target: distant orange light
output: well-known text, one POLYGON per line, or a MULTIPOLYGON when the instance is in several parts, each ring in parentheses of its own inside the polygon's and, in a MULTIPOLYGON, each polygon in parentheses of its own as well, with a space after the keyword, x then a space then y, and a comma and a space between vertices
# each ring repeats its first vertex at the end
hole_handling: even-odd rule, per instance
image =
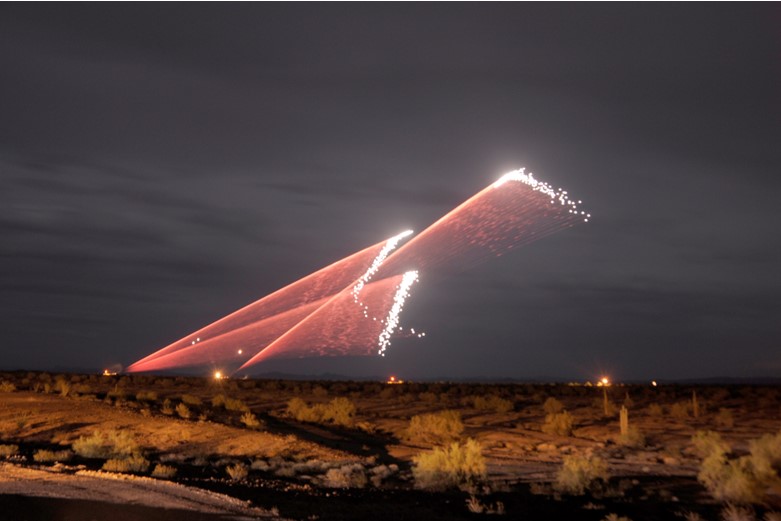
POLYGON ((657 386, 657 382, 656 381, 653 381, 652 380, 651 385, 655 387, 657 386))
POLYGON ((222 373, 220 371, 216 371, 214 374, 214 378, 218 380, 221 379, 222 379, 222 373))
POLYGON ((403 380, 399 379, 398 379, 394 376, 390 376, 386 382, 388 384, 400 384, 404 383, 403 380))

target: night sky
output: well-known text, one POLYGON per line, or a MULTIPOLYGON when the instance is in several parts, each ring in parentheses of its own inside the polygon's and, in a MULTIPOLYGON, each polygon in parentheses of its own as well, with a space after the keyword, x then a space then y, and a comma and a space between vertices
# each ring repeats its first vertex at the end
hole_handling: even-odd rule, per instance
POLYGON ((606 371, 616 379, 779 376, 781 369, 781 13, 778 4, 453 5, 280 4, 4 5, 0 14, 0 368, 54 370, 126 365, 210 322, 329 263, 408 228, 420 230, 507 171, 523 166, 581 200, 594 219, 452 277, 417 285, 401 321, 428 331, 425 339, 396 340, 385 357, 269 361, 258 370, 306 374, 335 373, 354 376, 592 378, 606 371))

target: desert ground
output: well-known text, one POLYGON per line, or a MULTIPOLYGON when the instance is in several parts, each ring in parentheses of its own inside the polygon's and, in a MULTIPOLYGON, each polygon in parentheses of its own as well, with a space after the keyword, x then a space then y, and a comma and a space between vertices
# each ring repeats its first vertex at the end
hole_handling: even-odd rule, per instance
POLYGON ((781 465, 781 389, 766 386, 584 385, 344 382, 8 372, 0 374, 0 519, 250 519, 261 518, 342 520, 353 519, 471 519, 495 514, 514 519, 569 518, 590 520, 615 519, 781 519, 781 489, 777 473, 781 465))

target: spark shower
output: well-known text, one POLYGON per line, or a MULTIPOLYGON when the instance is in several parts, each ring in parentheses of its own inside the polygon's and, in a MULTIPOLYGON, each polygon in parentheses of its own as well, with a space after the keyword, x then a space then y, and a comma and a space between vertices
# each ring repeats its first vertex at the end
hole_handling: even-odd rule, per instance
POLYGON ((128 372, 158 371, 201 366, 229 368, 235 372, 244 371, 271 357, 293 357, 385 354, 395 336, 423 337, 426 333, 404 328, 399 324, 402 310, 416 283, 431 274, 462 270, 590 218, 564 190, 556 189, 520 169, 508 173, 448 213, 416 236, 409 230, 353 254, 294 282, 141 359, 127 368, 128 372))

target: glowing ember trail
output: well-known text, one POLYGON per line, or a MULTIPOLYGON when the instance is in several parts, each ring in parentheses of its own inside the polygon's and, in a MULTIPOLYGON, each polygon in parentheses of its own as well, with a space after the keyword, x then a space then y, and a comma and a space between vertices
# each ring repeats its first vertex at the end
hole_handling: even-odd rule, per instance
POLYGON ((390 344, 391 335, 393 334, 398 326, 400 315, 412 284, 418 280, 418 271, 409 271, 404 274, 401 282, 394 296, 393 303, 385 323, 385 327, 379 336, 379 349, 378 353, 381 357, 385 355, 385 351, 390 344))
MULTIPOLYGON (((127 372, 158 371, 190 366, 205 366, 244 370, 272 357, 294 357, 385 354, 393 337, 402 333, 400 316, 411 287, 423 272, 425 277, 457 272, 581 222, 588 222, 591 216, 578 208, 580 201, 571 200, 566 191, 552 187, 520 169, 506 174, 444 216, 400 247, 400 242, 413 234, 409 230, 367 248, 299 280, 149 355, 130 366, 127 372)), ((420 338, 426 334, 412 329, 411 334, 420 338)))

